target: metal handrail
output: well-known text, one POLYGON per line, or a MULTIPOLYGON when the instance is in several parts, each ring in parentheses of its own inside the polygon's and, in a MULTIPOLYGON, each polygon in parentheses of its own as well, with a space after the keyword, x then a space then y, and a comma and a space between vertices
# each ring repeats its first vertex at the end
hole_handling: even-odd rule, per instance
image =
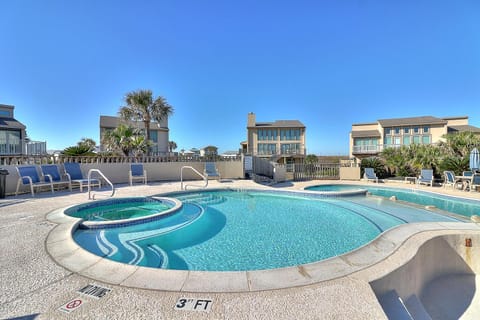
POLYGON ((181 171, 181 190, 186 190, 188 186, 194 187, 205 188, 208 186, 208 178, 204 175, 202 175, 199 171, 194 168, 190 166, 182 166, 181 171), (184 169, 190 169, 193 171, 198 175, 204 179, 205 184, 204 186, 192 185, 187 185, 186 183, 184 187, 183 182, 183 173, 184 169))
POLYGON ((91 176, 93 172, 95 172, 99 174, 112 188, 112 192, 110 196, 112 198, 115 192, 115 189, 113 185, 107 177, 98 169, 90 169, 88 172, 88 177, 87 175, 88 183, 88 199, 91 200, 95 200, 95 192, 91 197, 91 185, 90 180, 91 182, 91 176))

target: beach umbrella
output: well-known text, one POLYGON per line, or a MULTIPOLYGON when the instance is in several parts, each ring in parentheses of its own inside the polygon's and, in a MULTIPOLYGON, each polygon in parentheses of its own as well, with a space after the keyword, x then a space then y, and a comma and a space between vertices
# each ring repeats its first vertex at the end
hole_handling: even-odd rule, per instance
POLYGON ((471 151, 470 156, 470 169, 473 170, 479 170, 480 164, 480 154, 477 148, 475 148, 471 151))

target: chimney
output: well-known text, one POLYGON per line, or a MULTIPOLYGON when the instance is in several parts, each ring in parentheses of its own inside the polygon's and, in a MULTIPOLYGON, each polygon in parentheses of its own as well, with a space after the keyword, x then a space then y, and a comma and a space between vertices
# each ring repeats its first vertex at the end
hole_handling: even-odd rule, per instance
POLYGON ((254 113, 253 112, 249 112, 251 113, 248 113, 248 116, 247 127, 255 127, 256 121, 256 117, 254 113))

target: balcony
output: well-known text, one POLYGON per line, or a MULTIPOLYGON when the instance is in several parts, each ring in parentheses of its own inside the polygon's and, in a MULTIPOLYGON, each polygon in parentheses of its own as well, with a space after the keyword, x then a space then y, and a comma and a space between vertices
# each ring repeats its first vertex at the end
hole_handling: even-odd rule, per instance
POLYGON ((383 151, 384 147, 383 145, 360 145, 358 146, 353 146, 353 150, 352 154, 375 154, 379 153, 383 151))

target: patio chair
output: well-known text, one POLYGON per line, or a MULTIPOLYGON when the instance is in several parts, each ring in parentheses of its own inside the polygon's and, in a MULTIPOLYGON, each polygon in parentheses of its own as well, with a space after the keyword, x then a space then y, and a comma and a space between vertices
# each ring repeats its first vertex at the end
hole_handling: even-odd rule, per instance
POLYGON ((221 177, 220 174, 216 166, 215 162, 206 162, 205 165, 204 173, 208 180, 209 177, 216 178, 218 181, 221 177))
POLYGON ((24 185, 29 185, 31 192, 33 198, 34 196, 34 189, 36 188, 38 189, 42 187, 50 187, 52 193, 54 193, 53 184, 52 180, 47 181, 40 179, 36 166, 32 165, 28 165, 26 166, 17 166, 16 169, 18 173, 19 177, 17 183, 15 195, 17 196, 21 184, 24 185))
POLYGON ((368 180, 367 181, 367 182, 372 180, 378 183, 378 178, 375 173, 373 168, 365 168, 364 175, 364 179, 368 180))
POLYGON ((470 185, 470 189, 471 193, 473 191, 480 190, 480 173, 475 173, 474 175, 473 173, 472 179, 470 185))
POLYGON ((462 181, 458 181, 455 177, 455 175, 453 171, 444 171, 444 187, 451 186, 453 189, 458 188, 456 189, 461 189, 463 188, 463 184, 462 181))
MULTIPOLYGON (((89 180, 85 179, 81 170, 80 165, 79 163, 71 163, 66 162, 64 165, 65 174, 67 175, 72 184, 78 184, 80 189, 80 192, 83 192, 83 186, 88 186, 89 180)), ((98 179, 90 179, 90 185, 93 186, 97 186, 101 189, 101 181, 98 179)))
POLYGON ((71 182, 66 175, 61 176, 57 165, 51 164, 53 165, 41 165, 41 170, 43 175, 46 182, 52 182, 54 186, 57 185, 64 185, 68 186, 69 190, 72 191, 72 187, 71 182))
POLYGON ((432 169, 422 169, 419 177, 417 180, 417 184, 424 184, 428 185, 433 186, 434 178, 432 169))
POLYGON ((134 180, 139 180, 143 181, 144 184, 147 184, 147 173, 142 163, 132 163, 131 165, 130 163, 129 178, 130 186, 132 186, 134 180))

